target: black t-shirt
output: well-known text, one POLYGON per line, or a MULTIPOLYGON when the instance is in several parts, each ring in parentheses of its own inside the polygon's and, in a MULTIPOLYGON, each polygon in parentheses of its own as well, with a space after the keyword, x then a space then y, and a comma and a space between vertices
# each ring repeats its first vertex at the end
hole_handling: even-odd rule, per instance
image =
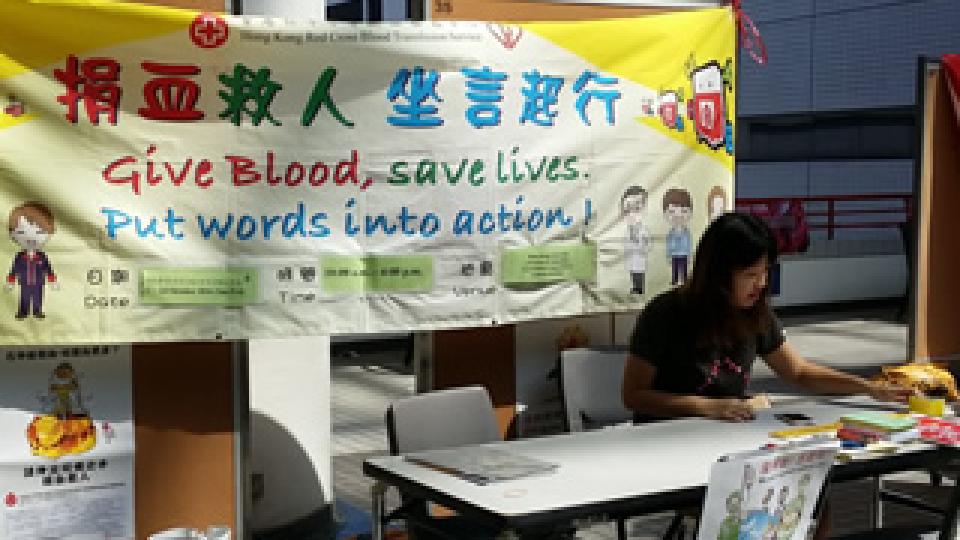
POLYGON ((659 295, 650 302, 638 316, 631 340, 630 353, 649 362, 657 369, 652 389, 677 394, 690 394, 714 397, 743 397, 749 384, 752 367, 757 355, 764 356, 777 350, 785 341, 782 325, 774 314, 770 313, 773 322, 769 330, 750 340, 728 347, 709 347, 697 346, 694 332, 677 288, 659 295))

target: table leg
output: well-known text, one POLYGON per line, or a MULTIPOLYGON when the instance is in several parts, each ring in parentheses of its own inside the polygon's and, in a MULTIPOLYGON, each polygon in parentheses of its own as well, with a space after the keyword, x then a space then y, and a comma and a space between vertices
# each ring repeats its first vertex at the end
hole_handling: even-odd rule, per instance
POLYGON ((871 517, 871 526, 875 529, 880 529, 883 525, 882 498, 882 479, 880 475, 873 477, 873 501, 871 517))
POLYGON ((375 482, 371 488, 372 510, 371 516, 372 526, 372 540, 384 540, 384 499, 386 491, 386 485, 380 482, 375 482))

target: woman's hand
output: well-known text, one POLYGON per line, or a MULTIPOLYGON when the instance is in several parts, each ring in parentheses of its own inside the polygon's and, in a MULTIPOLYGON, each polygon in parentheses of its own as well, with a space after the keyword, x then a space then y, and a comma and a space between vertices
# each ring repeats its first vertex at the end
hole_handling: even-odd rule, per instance
POLYGON ((867 392, 869 396, 878 401, 906 403, 910 397, 916 393, 913 389, 883 384, 874 382, 870 382, 867 392))
POLYGON ((733 398, 717 398, 715 399, 710 399, 705 416, 712 419, 734 422, 743 422, 755 419, 756 412, 749 400, 733 398))

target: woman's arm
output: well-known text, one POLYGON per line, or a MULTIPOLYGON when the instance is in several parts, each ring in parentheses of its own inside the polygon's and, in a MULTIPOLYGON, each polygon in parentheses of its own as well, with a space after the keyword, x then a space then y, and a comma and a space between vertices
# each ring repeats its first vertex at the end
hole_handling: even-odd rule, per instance
POLYGON ((838 371, 805 359, 788 343, 784 342, 779 348, 765 356, 764 360, 778 376, 805 389, 820 393, 831 394, 865 394, 881 401, 906 401, 912 390, 878 384, 858 376, 838 371))
POLYGON ((731 421, 744 421, 753 419, 756 413, 747 400, 714 398, 692 395, 682 395, 659 391, 652 389, 656 369, 651 363, 635 355, 629 354, 625 365, 622 389, 622 398, 626 407, 639 413, 662 418, 690 416, 701 416, 731 421))

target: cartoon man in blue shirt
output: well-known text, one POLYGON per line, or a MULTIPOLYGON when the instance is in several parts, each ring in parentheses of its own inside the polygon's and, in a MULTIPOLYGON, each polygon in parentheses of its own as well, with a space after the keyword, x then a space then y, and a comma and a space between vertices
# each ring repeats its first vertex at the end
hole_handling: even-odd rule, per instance
POLYGON ((672 285, 682 284, 687 280, 689 258, 692 252, 692 241, 688 226, 692 215, 693 206, 690 194, 685 188, 671 188, 664 194, 663 203, 663 209, 665 216, 671 227, 666 238, 667 257, 671 261, 672 269, 672 285))
POLYGON ((27 202, 13 209, 9 215, 8 228, 11 239, 23 249, 14 256, 10 272, 7 277, 7 290, 12 290, 16 284, 20 283, 20 300, 16 318, 23 321, 30 314, 41 319, 45 317, 42 308, 43 292, 46 283, 51 283, 52 288, 57 289, 56 276, 46 255, 41 249, 55 230, 55 222, 52 214, 45 205, 34 202, 27 202))

